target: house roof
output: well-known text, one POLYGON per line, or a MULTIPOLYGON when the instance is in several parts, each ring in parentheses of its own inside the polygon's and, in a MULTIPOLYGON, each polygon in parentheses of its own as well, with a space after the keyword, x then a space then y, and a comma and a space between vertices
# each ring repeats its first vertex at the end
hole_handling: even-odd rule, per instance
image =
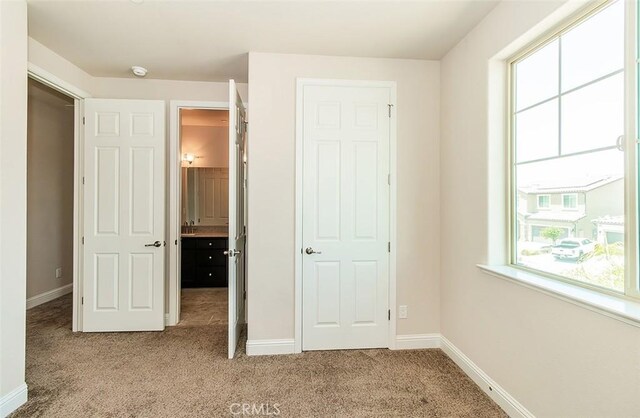
POLYGON ((549 221, 574 222, 576 222, 587 215, 583 212, 561 211, 543 211, 534 213, 527 217, 526 220, 549 221))
POLYGON ((624 216, 610 216, 605 216, 595 219, 591 221, 596 224, 611 225, 624 225, 624 216))
POLYGON ((518 191, 528 194, 541 194, 564 193, 571 193, 586 192, 623 179, 623 175, 611 175, 602 177, 588 177, 577 179, 566 178, 562 176, 542 182, 521 187, 518 191))

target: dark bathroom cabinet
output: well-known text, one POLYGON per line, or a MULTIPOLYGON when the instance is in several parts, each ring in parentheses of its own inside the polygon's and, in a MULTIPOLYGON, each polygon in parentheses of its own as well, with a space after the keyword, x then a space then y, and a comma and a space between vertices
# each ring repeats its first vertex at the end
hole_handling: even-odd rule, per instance
POLYGON ((181 241, 182 245, 181 274, 181 282, 183 288, 207 287, 227 287, 228 269, 228 258, 223 252, 228 249, 228 239, 223 237, 210 238, 198 237, 182 237, 181 241))

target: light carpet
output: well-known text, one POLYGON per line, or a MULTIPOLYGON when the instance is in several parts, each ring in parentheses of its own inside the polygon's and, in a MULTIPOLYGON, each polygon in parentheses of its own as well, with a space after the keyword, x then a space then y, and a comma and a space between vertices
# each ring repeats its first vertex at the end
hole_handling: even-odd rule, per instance
MULTIPOLYGON (((169 327, 163 332, 105 333, 71 333, 71 296, 69 295, 27 311, 27 381, 29 388, 29 401, 11 416, 17 417, 208 417, 241 416, 242 404, 250 405, 249 413, 285 417, 505 417, 504 412, 492 401, 439 349, 402 351, 391 351, 387 349, 310 352, 293 355, 249 357, 241 350, 233 361, 227 359, 227 326, 220 323, 224 318, 206 320, 209 325, 194 324, 169 327)), ((212 309, 222 314, 220 307, 211 305, 212 309)))

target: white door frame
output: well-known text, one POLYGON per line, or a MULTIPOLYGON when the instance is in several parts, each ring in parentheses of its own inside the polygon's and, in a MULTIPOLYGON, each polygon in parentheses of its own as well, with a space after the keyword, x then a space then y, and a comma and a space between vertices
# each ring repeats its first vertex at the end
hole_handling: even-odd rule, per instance
POLYGON ((83 199, 82 190, 83 156, 84 151, 83 140, 83 129, 84 99, 92 97, 89 93, 69 83, 49 72, 29 62, 27 76, 74 99, 74 173, 73 234, 73 269, 72 273, 73 279, 73 301, 72 332, 82 331, 82 311, 81 307, 82 289, 82 248, 81 243, 83 231, 82 203, 83 199))
POLYGON ((196 109, 229 110, 229 102, 171 100, 170 105, 170 135, 168 159, 169 163, 169 228, 169 266, 168 270, 169 284, 169 308, 168 317, 165 317, 165 325, 172 326, 177 325, 180 315, 180 294, 181 266, 180 262, 181 210, 181 165, 180 118, 180 109, 196 109))
POLYGON ((389 301, 390 317, 388 346, 391 350, 396 348, 396 279, 397 205, 397 167, 396 163, 397 147, 397 87, 396 82, 388 81, 341 80, 297 78, 296 83, 296 123, 295 146, 296 152, 295 175, 295 257, 294 276, 295 308, 294 353, 302 353, 302 331, 303 325, 302 316, 303 256, 302 252, 303 244, 303 156, 303 112, 304 86, 363 87, 388 87, 391 92, 391 101, 392 107, 390 125, 390 148, 389 152, 390 164, 390 203, 389 219, 391 249, 389 263, 389 301))

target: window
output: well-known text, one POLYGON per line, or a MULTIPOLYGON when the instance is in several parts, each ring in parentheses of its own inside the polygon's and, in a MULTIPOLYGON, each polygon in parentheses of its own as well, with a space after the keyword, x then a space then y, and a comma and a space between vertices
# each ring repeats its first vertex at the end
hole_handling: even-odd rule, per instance
POLYGON ((537 202, 538 209, 546 209, 550 208, 550 196, 548 195, 538 195, 538 204, 537 202))
MULTIPOLYGON (((625 68, 625 62, 636 62, 635 31, 625 31, 625 6, 630 10, 636 6, 617 0, 597 6, 532 47, 520 53, 510 61, 510 120, 511 232, 511 265, 541 273, 550 277, 609 292, 639 297, 635 266, 635 248, 626 248, 625 237, 625 194, 632 193, 629 201, 635 201, 635 191, 629 192, 627 170, 635 165, 636 147, 624 152, 625 114, 635 114, 625 101, 625 75, 635 77, 637 68, 625 68), (632 50, 634 60, 626 59, 632 50)), ((635 90, 626 92, 636 98, 635 90)))
POLYGON ((564 194, 562 195, 563 207, 565 209, 577 209, 578 205, 578 198, 577 194, 564 194))

